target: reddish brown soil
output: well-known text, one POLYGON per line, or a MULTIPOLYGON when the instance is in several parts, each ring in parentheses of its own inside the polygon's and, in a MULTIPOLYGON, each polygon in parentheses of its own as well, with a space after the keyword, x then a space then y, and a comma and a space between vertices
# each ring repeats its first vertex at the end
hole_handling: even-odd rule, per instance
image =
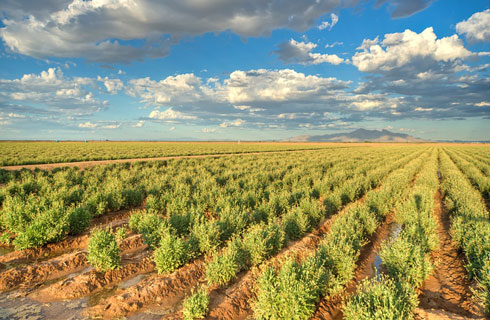
MULTIPOLYGON (((252 269, 226 290, 214 293, 210 298, 210 306, 209 319, 246 319, 252 314, 251 303, 254 297, 254 293, 252 289, 259 274, 259 269, 252 269)), ((278 268, 282 261, 290 256, 298 255, 300 259, 312 254, 317 247, 322 238, 329 230, 332 223, 352 206, 364 202, 365 196, 355 202, 349 204, 336 214, 331 217, 326 219, 312 232, 298 241, 292 242, 282 249, 280 253, 262 265, 262 268, 269 265, 273 265, 278 268)))
POLYGON ((6 291, 11 290, 20 286, 32 286, 36 284, 80 270, 87 266, 87 252, 78 252, 76 253, 67 254, 48 261, 36 264, 13 268, 5 271, 0 274, 0 291, 6 291))
POLYGON ((450 225, 450 221, 448 212, 442 202, 442 195, 439 190, 436 196, 434 212, 438 222, 438 227, 437 231, 440 243, 440 247, 432 253, 432 257, 436 266, 434 274, 425 281, 421 290, 419 308, 423 310, 420 314, 422 319, 428 319, 423 316, 425 310, 433 309, 428 314, 445 312, 462 316, 466 318, 480 318, 482 314, 480 309, 473 300, 471 291, 472 283, 468 278, 467 272, 464 267, 465 259, 463 253, 458 250, 456 246, 452 241, 449 233, 450 225))
POLYGON ((199 278, 203 275, 204 269, 204 264, 203 260, 199 260, 177 270, 173 273, 167 276, 155 274, 136 284, 109 298, 102 304, 89 309, 88 312, 91 316, 102 316, 105 318, 113 318, 127 315, 130 313, 142 310, 143 308, 157 303, 162 304, 173 302, 176 296, 180 299, 185 295, 185 292, 197 284, 199 278))
MULTIPOLYGON (((0 257, 0 263, 17 265, 23 263, 30 263, 34 260, 40 260, 48 258, 52 258, 58 255, 69 252, 74 250, 78 250, 87 248, 89 236, 89 231, 77 236, 68 236, 62 241, 55 243, 51 243, 39 248, 36 248, 14 251, 0 257)), ((110 213, 104 215, 93 219, 90 230, 96 227, 101 227, 103 228, 108 226, 115 228, 127 224, 130 214, 131 216, 132 210, 126 210, 128 209, 110 213)))
MULTIPOLYGON (((87 251, 78 251, 78 252, 66 254, 43 262, 22 266, 12 268, 0 273, 0 291, 8 291, 19 287, 23 289, 31 288, 43 282, 54 279, 82 270, 88 266, 87 255, 87 251)), ((123 253, 132 252, 145 247, 141 235, 134 235, 123 240, 119 245, 120 248, 123 253)))
POLYGON ((357 291, 357 287, 361 281, 367 278, 371 278, 375 276, 375 272, 374 263, 382 243, 390 236, 392 229, 391 227, 394 222, 394 215, 390 214, 386 218, 384 222, 380 224, 374 234, 369 237, 369 243, 363 247, 357 262, 358 267, 355 272, 354 278, 348 283, 342 292, 334 296, 322 298, 319 302, 315 313, 312 318, 313 319, 329 320, 332 319, 343 319, 342 307, 343 299, 353 294, 357 291))
POLYGON ((138 262, 124 263, 122 267, 114 270, 110 270, 106 272, 100 272, 94 269, 80 275, 67 279, 63 280, 52 285, 35 293, 33 297, 42 302, 49 302, 57 300, 79 298, 94 293, 107 286, 114 283, 118 283, 144 273, 152 272, 155 266, 149 251, 145 251, 136 255, 131 255, 126 257, 127 260, 139 260, 138 262))

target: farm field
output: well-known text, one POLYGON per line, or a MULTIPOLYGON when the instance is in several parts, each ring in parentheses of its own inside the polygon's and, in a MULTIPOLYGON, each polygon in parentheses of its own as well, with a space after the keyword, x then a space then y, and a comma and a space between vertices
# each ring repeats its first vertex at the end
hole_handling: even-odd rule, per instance
POLYGON ((63 163, 81 161, 151 158, 174 156, 204 155, 215 154, 244 153, 270 151, 278 151, 332 148, 332 143, 280 143, 258 142, 141 142, 120 141, 108 142, 91 141, 86 142, 60 142, 48 141, 44 142, 32 141, 1 141, 0 146, 2 152, 0 156, 0 166, 7 166, 28 164, 63 163))
POLYGON ((397 144, 175 143, 46 143, 46 147, 26 142, 3 142, 2 165, 65 162, 82 160, 275 151, 285 152, 243 154, 230 157, 185 158, 99 165, 85 168, 67 167, 50 170, 0 170, 0 319, 347 319, 483 319, 490 314, 490 149, 488 145, 397 144))

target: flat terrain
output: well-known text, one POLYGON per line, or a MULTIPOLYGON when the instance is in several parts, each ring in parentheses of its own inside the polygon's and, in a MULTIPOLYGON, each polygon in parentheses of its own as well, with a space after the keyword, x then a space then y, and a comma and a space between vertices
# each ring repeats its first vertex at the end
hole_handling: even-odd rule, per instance
MULTIPOLYGON (((94 161, 41 165, 37 171, 16 171, 25 165, 2 172, 0 224, 4 243, 0 248, 0 319, 120 319, 182 319, 186 299, 198 290, 204 290, 208 296, 206 319, 241 319, 256 318, 294 306, 303 306, 296 296, 303 297, 305 319, 344 319, 358 306, 369 309, 355 298, 374 293, 363 289, 364 280, 384 286, 383 276, 401 283, 407 278, 393 271, 392 263, 403 266, 402 271, 417 274, 420 260, 407 261, 400 258, 405 250, 423 252, 423 268, 431 271, 417 283, 409 283, 417 299, 407 311, 418 319, 484 319, 486 301, 476 299, 475 292, 489 292, 487 287, 478 285, 478 279, 487 272, 463 252, 471 252, 472 234, 458 231, 472 227, 482 240, 490 226, 489 211, 490 147, 485 145, 402 144, 250 144, 249 150, 236 149, 236 144, 224 143, 217 155, 167 156, 157 158, 94 161), (114 270, 98 271, 89 261, 89 244, 93 230, 122 231, 126 234, 116 241, 121 263, 114 270), (464 205, 474 216, 460 215, 458 195, 464 194, 474 208, 464 205), (324 272, 324 277, 307 279, 311 260, 318 264, 312 270, 324 272), (395 262, 389 249, 403 243, 395 262), (81 218, 75 212, 87 214, 87 226, 80 229, 81 218), (271 300, 271 292, 283 295, 277 300, 271 300), (307 288, 324 287, 319 294, 307 288), (288 280, 283 288, 280 283, 286 274, 288 280)), ((183 155, 202 151, 204 144, 184 149, 185 144, 176 143, 183 155)), ((485 253, 489 243, 481 242, 478 247, 485 253)), ((48 154, 38 159, 58 159, 48 154)), ((299 313, 299 309, 290 309, 288 315, 299 313)), ((48 143, 52 149, 64 143, 48 143)), ((27 163, 20 158, 11 162, 27 163)))

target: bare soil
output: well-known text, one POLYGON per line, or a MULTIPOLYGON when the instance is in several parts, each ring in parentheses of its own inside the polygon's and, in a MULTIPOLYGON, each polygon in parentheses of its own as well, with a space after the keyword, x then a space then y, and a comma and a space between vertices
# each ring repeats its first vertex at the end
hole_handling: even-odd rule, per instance
POLYGON ((471 289, 474 284, 468 279, 468 275, 464 265, 466 261, 464 255, 456 246, 453 242, 449 233, 450 227, 450 220, 448 211, 442 201, 443 196, 440 191, 436 195, 434 211, 438 224, 437 232, 439 237, 440 247, 432 253, 432 258, 436 266, 434 273, 424 283, 419 296, 419 315, 420 319, 432 319, 434 315, 458 315, 465 318, 482 318, 482 310, 472 299, 473 295, 471 289))

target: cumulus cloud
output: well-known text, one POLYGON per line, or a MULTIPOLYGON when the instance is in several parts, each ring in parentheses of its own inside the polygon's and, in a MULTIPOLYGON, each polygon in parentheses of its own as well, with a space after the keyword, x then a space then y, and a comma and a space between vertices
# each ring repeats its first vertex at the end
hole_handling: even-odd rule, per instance
POLYGON ((140 120, 140 121, 133 125, 133 127, 139 128, 143 127, 145 122, 144 120, 140 120))
POLYGON ((352 62, 360 71, 367 72, 379 71, 383 72, 401 68, 407 65, 409 68, 425 66, 429 64, 444 62, 452 62, 458 59, 464 59, 474 55, 465 48, 462 41, 455 35, 439 39, 438 40, 431 26, 419 34, 408 29, 401 33, 386 34, 384 39, 380 44, 377 39, 371 40, 364 40, 363 44, 358 48, 364 51, 357 52, 352 58, 352 62))
POLYGON ((323 30, 326 29, 330 30, 336 25, 339 20, 338 16, 336 14, 332 13, 331 12, 330 18, 331 16, 331 22, 325 21, 322 22, 318 27, 319 30, 323 30))
POLYGON ((181 112, 173 110, 172 108, 168 108, 167 110, 163 111, 156 110, 156 109, 151 112, 148 117, 151 119, 168 121, 169 120, 187 120, 196 119, 197 117, 191 115, 187 115, 181 112))
POLYGON ((314 65, 323 63, 327 63, 337 65, 342 63, 346 63, 346 60, 341 58, 334 54, 328 54, 312 53, 311 51, 317 47, 317 44, 309 42, 300 42, 290 39, 291 40, 278 44, 279 49, 274 51, 279 57, 282 62, 286 64, 290 64, 294 63, 306 65, 314 65))
POLYGON ((460 22, 456 25, 456 29, 459 34, 465 34, 468 41, 473 42, 490 42, 490 9, 480 12, 475 13, 467 20, 460 22))
POLYGON ((217 129, 215 128, 202 128, 201 132, 206 133, 212 133, 216 132, 217 129))
POLYGON ((95 82, 93 78, 80 77, 66 78, 60 68, 51 68, 38 74, 26 74, 17 79, 0 79, 0 104, 10 103, 14 101, 20 104, 37 104, 43 106, 43 109, 37 108, 37 113, 42 113, 47 112, 52 113, 74 115, 92 114, 104 108, 107 102, 99 100, 91 90, 95 87, 95 82))
POLYGON ((109 94, 116 94, 124 88, 124 86, 123 82, 119 79, 110 79, 107 77, 101 78, 103 77, 98 76, 96 81, 102 82, 104 85, 106 89, 109 94))
POLYGON ((330 44, 326 44, 325 47, 326 48, 332 48, 336 46, 341 46, 345 43, 341 42, 336 41, 336 42, 330 44))
POLYGON ((377 5, 378 7, 388 2, 388 7, 392 10, 391 15, 394 18, 398 18, 407 17, 412 15, 425 9, 431 5, 435 0, 378 0, 377 5))
POLYGON ((138 59, 161 57, 168 55, 170 45, 184 36, 193 36, 213 32, 230 31, 244 37, 266 35, 277 29, 286 28, 302 32, 312 27, 317 19, 343 4, 341 0, 306 1, 282 0, 251 1, 246 0, 220 1, 204 1, 184 0, 177 4, 171 1, 147 0, 127 0, 123 1, 107 0, 92 1, 74 0, 48 0, 41 5, 36 1, 18 1, 8 0, 1 5, 5 16, 3 20, 4 28, 0 29, 0 34, 9 50, 38 58, 53 57, 82 57, 93 61, 120 62, 127 62, 138 59), (127 41, 144 39, 142 45, 133 44, 127 41))
POLYGON ((90 122, 86 122, 84 123, 80 123, 78 126, 78 127, 83 128, 88 128, 93 129, 97 127, 97 124, 95 124, 90 122))

